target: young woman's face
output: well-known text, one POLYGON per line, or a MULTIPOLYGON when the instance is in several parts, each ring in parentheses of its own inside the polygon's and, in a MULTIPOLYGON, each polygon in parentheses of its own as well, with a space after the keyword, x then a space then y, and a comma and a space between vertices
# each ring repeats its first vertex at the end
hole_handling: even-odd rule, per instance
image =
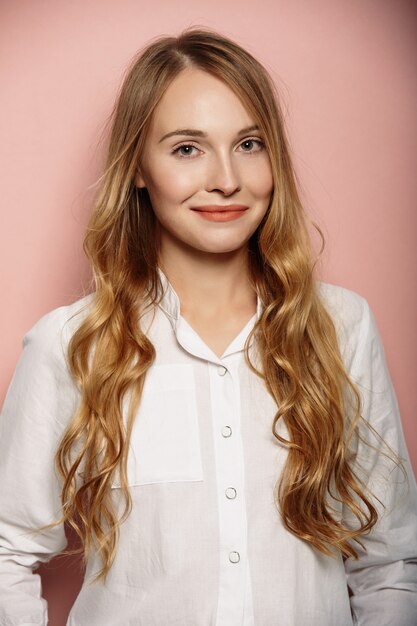
POLYGON ((269 158, 254 120, 234 92, 223 82, 200 69, 190 68, 180 73, 168 88, 155 110, 136 182, 138 187, 146 187, 159 225, 161 251, 173 246, 213 253, 232 252, 245 246, 266 213, 273 188, 273 181, 269 158))

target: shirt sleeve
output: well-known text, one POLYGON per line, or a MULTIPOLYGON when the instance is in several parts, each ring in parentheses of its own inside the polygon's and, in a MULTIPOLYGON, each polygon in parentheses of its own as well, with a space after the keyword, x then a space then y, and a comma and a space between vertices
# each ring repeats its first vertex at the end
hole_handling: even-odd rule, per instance
MULTIPOLYGON (((358 441, 356 453, 357 472, 374 496, 373 502, 379 512, 379 520, 370 533, 363 538, 364 549, 359 548, 359 560, 348 558, 345 562, 348 585, 351 591, 351 606, 354 624, 358 626, 415 626, 417 622, 417 490, 404 439, 396 397, 388 371, 383 348, 373 315, 366 301, 362 299, 362 315, 356 346, 352 352, 351 377, 359 390, 363 404, 362 415, 401 460, 402 466, 392 461, 392 453, 384 445, 379 437, 366 428, 361 429, 363 440, 358 441)), ((357 525, 350 512, 344 510, 344 519, 348 524, 357 525)))
POLYGON ((35 532, 35 528, 58 520, 62 514, 60 498, 61 485, 54 468, 54 456, 68 420, 76 408, 76 390, 67 369, 62 342, 61 310, 57 309, 40 320, 23 339, 23 350, 10 385, 0 418, 0 626, 45 626, 47 622, 47 602, 42 596, 40 575, 33 573, 40 563, 48 561, 67 546, 63 524, 42 532, 35 532))

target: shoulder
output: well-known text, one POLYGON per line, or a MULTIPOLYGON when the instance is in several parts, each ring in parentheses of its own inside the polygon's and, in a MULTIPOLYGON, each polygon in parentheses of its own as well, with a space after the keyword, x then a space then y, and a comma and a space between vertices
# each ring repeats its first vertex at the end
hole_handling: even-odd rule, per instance
POLYGON ((28 330, 23 339, 23 346, 26 350, 35 350, 39 353, 59 358, 66 354, 66 350, 71 337, 88 313, 93 300, 93 295, 90 294, 68 305, 59 307, 50 311, 44 315, 28 330))
POLYGON ((358 353, 373 339, 379 339, 373 315, 368 303, 364 297, 349 289, 333 284, 322 282, 317 282, 317 289, 320 299, 334 322, 340 349, 347 366, 351 365, 358 353))
POLYGON ((320 281, 317 284, 317 291, 324 305, 332 317, 335 324, 344 327, 349 327, 352 331, 357 327, 362 325, 364 321, 369 315, 369 306, 367 301, 364 297, 353 291, 344 287, 320 281))

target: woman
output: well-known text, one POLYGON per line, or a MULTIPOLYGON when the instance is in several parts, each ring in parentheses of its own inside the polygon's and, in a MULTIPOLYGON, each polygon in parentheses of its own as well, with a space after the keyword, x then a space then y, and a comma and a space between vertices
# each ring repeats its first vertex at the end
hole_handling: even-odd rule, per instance
POLYGON ((359 296, 342 288, 315 282, 308 237, 274 88, 263 67, 243 48, 213 32, 190 29, 177 38, 164 37, 149 45, 132 65, 115 108, 106 170, 86 235, 85 248, 94 272, 95 291, 80 302, 48 313, 26 336, 24 350, 5 403, 2 424, 0 544, 0 623, 44 625, 48 619, 34 567, 66 548, 63 521, 72 524, 82 540, 87 564, 85 582, 68 619, 70 626, 194 626, 275 625, 318 626, 388 624, 411 626, 416 620, 416 489, 408 466, 397 408, 378 335, 367 303, 359 296))

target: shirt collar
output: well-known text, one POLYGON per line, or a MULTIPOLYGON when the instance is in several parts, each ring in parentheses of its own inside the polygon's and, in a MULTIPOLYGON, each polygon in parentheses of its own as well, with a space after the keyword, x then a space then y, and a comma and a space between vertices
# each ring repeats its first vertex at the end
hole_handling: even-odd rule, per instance
MULTIPOLYGON (((164 272, 158 267, 158 271, 160 279, 162 290, 158 304, 161 309, 174 321, 178 322, 180 315, 180 301, 178 296, 164 272)), ((257 297, 256 320, 260 318, 263 308, 261 300, 257 292, 257 297)))
POLYGON ((175 321, 178 321, 180 314, 180 300, 164 272, 158 267, 158 272, 160 280, 160 287, 162 287, 162 292, 159 292, 158 305, 166 314, 170 318, 175 321))
MULTIPOLYGON (((160 283, 157 288, 162 288, 162 294, 158 292, 158 306, 162 310, 169 320, 178 341, 183 348, 192 354, 196 356, 215 363, 222 364, 226 358, 243 351, 246 339, 258 319, 260 318, 263 308, 259 295, 257 293, 257 307, 256 312, 241 331, 231 342, 221 357, 219 357, 213 352, 180 314, 180 301, 178 296, 168 279, 161 269, 158 268, 160 283)), ((253 338, 250 343, 252 347, 253 338)))

